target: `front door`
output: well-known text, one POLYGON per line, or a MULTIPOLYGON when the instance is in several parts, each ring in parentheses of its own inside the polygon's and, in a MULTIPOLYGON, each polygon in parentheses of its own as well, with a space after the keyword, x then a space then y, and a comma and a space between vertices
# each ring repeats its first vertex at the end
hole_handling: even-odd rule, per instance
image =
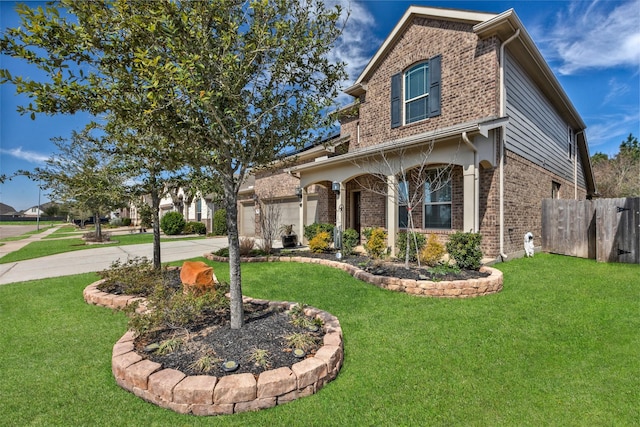
MULTIPOLYGON (((358 191, 352 193, 352 204, 353 202, 352 211, 352 228, 356 230, 360 235, 361 231, 361 193, 358 191)), ((358 243, 362 242, 361 241, 359 236, 359 238, 358 243)))

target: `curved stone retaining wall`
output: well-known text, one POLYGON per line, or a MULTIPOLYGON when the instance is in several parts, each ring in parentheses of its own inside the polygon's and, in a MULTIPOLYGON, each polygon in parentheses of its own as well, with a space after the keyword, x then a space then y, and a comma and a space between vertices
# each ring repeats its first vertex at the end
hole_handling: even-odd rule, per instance
MULTIPOLYGON (((318 258, 287 256, 278 257, 242 257, 240 262, 297 262, 319 264, 343 270, 358 279, 388 290, 403 292, 415 295, 451 298, 464 298, 482 296, 500 292, 503 287, 503 275, 501 271, 490 267, 484 266, 480 268, 480 272, 491 273, 487 277, 463 280, 433 282, 435 281, 403 279, 374 275, 347 263, 318 258)), ((204 254, 207 259, 220 262, 228 262, 228 258, 210 254, 204 254)))
MULTIPOLYGON (((112 371, 118 385, 143 399, 162 407, 181 413, 199 415, 218 415, 265 409, 316 393, 328 382, 336 378, 343 361, 343 349, 342 332, 338 319, 330 313, 308 306, 304 311, 307 316, 322 319, 325 333, 322 346, 315 355, 293 365, 263 372, 256 378, 253 374, 247 373, 230 375, 219 378, 207 375, 189 376, 176 369, 163 369, 161 364, 143 359, 134 349, 134 334, 130 330, 114 345, 112 353, 112 371)), ((109 294, 97 289, 100 280, 86 287, 83 294, 87 303, 113 308, 122 308, 142 298, 109 294)), ((288 302, 275 302, 245 298, 245 302, 253 302, 287 310, 297 304, 288 302)))

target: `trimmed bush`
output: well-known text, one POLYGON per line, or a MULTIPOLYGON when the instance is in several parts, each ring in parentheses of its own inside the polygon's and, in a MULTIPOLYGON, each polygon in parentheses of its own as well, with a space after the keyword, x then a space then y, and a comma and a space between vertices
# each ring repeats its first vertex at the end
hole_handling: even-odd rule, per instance
POLYGON ((386 251, 386 240, 387 236, 386 231, 382 228, 375 228, 371 230, 370 236, 365 245, 365 248, 368 254, 373 258, 381 258, 386 251))
POLYGON ((202 235, 206 234, 206 225, 200 222, 189 222, 185 225, 184 232, 186 234, 197 234, 202 235))
POLYGON ((122 225, 125 226, 130 226, 132 222, 131 218, 125 218, 127 217, 123 218, 122 219, 122 225))
POLYGON ((253 250, 255 245, 255 240, 252 238, 248 238, 244 237, 239 239, 239 250, 240 256, 247 256, 251 255, 252 251, 253 250))
POLYGON ((312 252, 319 253, 325 252, 329 249, 330 243, 330 234, 325 231, 316 234, 309 242, 309 247, 312 252))
POLYGON ((446 245, 447 252, 456 262, 456 263, 460 268, 465 269, 478 270, 481 265, 482 253, 480 248, 481 240, 481 233, 471 233, 457 232, 449 236, 449 240, 446 245))
POLYGON ((420 253, 420 260, 428 266, 433 267, 439 264, 442 258, 446 252, 444 246, 439 242, 438 237, 434 234, 430 234, 427 240, 426 244, 420 253))
POLYGON ((335 225, 327 223, 314 223, 304 227, 304 237, 310 242, 318 233, 323 232, 327 232, 329 235, 329 242, 333 241, 333 233, 335 225))
MULTIPOLYGON (((426 242, 426 236, 420 233, 411 232, 413 233, 409 233, 409 261, 416 262, 418 258, 418 255, 424 246, 426 242), (417 243, 417 250, 416 247, 416 241, 417 243)), ((397 238, 398 258, 402 260, 406 260, 407 246, 407 232, 399 232, 397 238)))
POLYGON ((181 233, 184 229, 186 224, 184 219, 181 213, 173 211, 167 213, 160 219, 160 227, 166 235, 177 235, 181 233))
POLYGON ((347 256, 352 254, 355 247, 358 243, 359 234, 355 229, 349 228, 344 231, 342 235, 342 251, 343 255, 347 256))
POLYGON ((227 235, 226 211, 225 209, 219 209, 215 211, 213 219, 213 234, 218 236, 227 235))

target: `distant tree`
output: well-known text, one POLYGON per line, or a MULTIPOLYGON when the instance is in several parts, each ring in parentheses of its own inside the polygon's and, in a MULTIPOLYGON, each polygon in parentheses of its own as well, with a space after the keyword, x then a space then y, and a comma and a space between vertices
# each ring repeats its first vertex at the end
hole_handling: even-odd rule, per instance
POLYGON ((591 158, 598 191, 601 196, 607 198, 630 197, 640 197, 640 146, 637 138, 630 133, 626 140, 621 143, 619 153, 610 159, 606 154, 597 153, 591 158))
POLYGON ((59 151, 48 159, 44 167, 22 173, 34 180, 42 182, 43 188, 49 189, 53 198, 73 205, 76 209, 89 211, 94 216, 97 240, 102 240, 102 232, 100 222, 100 218, 111 211, 124 206, 128 196, 124 190, 126 177, 120 165, 112 161, 114 160, 99 148, 103 145, 99 138, 92 135, 93 126, 89 126, 80 133, 73 132, 70 140, 55 137, 53 141, 59 151))
POLYGON ((51 203, 43 209, 43 211, 46 215, 50 217, 54 217, 58 215, 60 211, 60 206, 55 203, 51 203))

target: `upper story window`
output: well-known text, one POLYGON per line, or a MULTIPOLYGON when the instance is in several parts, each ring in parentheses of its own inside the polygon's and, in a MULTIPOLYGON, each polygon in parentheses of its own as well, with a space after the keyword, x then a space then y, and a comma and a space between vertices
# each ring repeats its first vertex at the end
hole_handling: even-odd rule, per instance
POLYGON ((391 127, 395 128, 441 114, 441 56, 436 56, 426 61, 415 65, 401 73, 397 73, 391 77, 391 127))
POLYGON ((412 123, 427 118, 428 107, 427 102, 429 93, 428 74, 428 61, 417 65, 406 71, 404 77, 404 91, 405 123, 412 123))

